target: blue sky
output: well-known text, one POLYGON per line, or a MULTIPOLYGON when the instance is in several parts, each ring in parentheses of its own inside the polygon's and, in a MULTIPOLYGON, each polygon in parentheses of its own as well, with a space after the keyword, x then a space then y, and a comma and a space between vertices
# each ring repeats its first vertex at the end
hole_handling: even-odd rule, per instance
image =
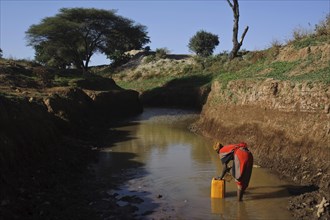
MULTIPOLYGON (((26 45, 25 33, 31 25, 40 23, 41 19, 56 15, 60 8, 82 7, 87 8, 116 9, 118 14, 146 26, 151 40, 150 46, 152 50, 159 48, 167 48, 172 54, 191 54, 187 46, 191 37, 199 30, 203 30, 219 36, 220 42, 214 53, 219 53, 225 50, 229 51, 232 45, 231 38, 232 34, 233 16, 231 9, 225 0, 192 0, 171 0, 167 1, 153 0, 142 1, 138 0, 70 0, 0 0, 0 47, 5 58, 26 59, 34 60, 34 50, 26 45)), ((292 33, 295 28, 313 29, 330 11, 330 0, 240 0, 240 24, 239 37, 247 24, 250 28, 241 47, 248 50, 260 50, 269 47, 273 41, 284 42, 292 37, 292 33)), ((91 65, 109 64, 109 62, 104 55, 97 54, 92 57, 91 65)))

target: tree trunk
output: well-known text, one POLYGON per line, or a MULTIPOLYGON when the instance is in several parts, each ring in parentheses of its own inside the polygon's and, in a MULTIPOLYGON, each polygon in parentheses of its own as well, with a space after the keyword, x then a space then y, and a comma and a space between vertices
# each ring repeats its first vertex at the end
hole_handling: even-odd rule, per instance
POLYGON ((232 59, 238 56, 237 55, 237 54, 243 43, 243 41, 247 32, 249 28, 248 25, 245 29, 239 42, 237 38, 238 38, 239 22, 239 7, 238 0, 233 0, 233 4, 230 0, 227 0, 228 4, 229 4, 233 11, 234 20, 233 31, 232 41, 233 43, 233 47, 229 55, 229 58, 232 59))
POLYGON ((85 76, 89 75, 88 68, 88 61, 86 61, 84 65, 84 62, 82 62, 82 67, 83 75, 85 76))

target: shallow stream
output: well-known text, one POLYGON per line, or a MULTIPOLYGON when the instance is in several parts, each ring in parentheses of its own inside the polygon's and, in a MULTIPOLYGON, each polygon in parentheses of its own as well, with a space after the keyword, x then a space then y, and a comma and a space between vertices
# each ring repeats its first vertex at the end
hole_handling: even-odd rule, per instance
POLYGON ((122 183, 118 189, 109 189, 109 194, 116 194, 118 198, 122 198, 120 205, 131 203, 140 209, 136 212, 138 218, 147 219, 239 219, 243 220, 272 219, 292 219, 286 207, 288 203, 289 195, 286 189, 287 183, 281 180, 276 176, 269 173, 266 169, 254 166, 249 187, 243 198, 243 202, 237 202, 236 193, 236 185, 234 181, 226 182, 226 193, 224 199, 210 199, 210 192, 211 181, 214 176, 218 176, 221 172, 221 164, 219 158, 212 148, 213 141, 189 131, 187 127, 190 123, 198 118, 198 114, 189 111, 174 109, 159 109, 151 108, 144 110, 143 114, 114 129, 118 132, 125 133, 126 137, 118 140, 104 149, 100 155, 97 171, 101 175, 113 174, 126 176, 127 180, 122 183), (132 198, 126 201, 124 198, 132 198))

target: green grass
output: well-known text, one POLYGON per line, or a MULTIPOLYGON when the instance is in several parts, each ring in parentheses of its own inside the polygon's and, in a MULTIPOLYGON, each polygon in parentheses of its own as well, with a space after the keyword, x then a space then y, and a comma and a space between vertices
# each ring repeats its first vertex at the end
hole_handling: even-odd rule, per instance
MULTIPOLYGON (((322 82, 330 85, 330 65, 320 63, 322 53, 311 53, 301 59, 293 61, 280 61, 277 58, 284 46, 292 46, 299 52, 298 50, 312 46, 329 44, 329 39, 327 35, 306 35, 305 37, 293 40, 287 45, 276 45, 264 50, 245 53, 243 57, 235 59, 230 61, 225 53, 205 58, 194 57, 195 63, 174 62, 170 65, 166 64, 165 60, 157 66, 148 69, 148 67, 134 68, 119 72, 114 72, 114 78, 117 84, 126 89, 133 89, 141 92, 151 90, 160 87, 168 86, 169 83, 180 82, 180 86, 191 84, 191 86, 200 86, 209 85, 215 80, 220 81, 224 89, 230 81, 243 80, 253 80, 257 81, 272 78, 276 80, 298 82, 304 81, 313 82, 322 82)), ((110 69, 105 68, 102 73, 112 74, 110 69)))
POLYGON ((298 81, 305 81, 318 82, 322 82, 326 84, 330 84, 330 68, 328 65, 328 67, 304 74, 292 77, 291 80, 298 81))
POLYGON ((209 85, 212 81, 213 79, 213 75, 209 74, 188 74, 190 75, 179 76, 181 77, 173 76, 161 76, 156 78, 152 78, 140 80, 127 81, 119 80, 115 80, 116 84, 117 84, 121 87, 127 89, 133 89, 142 92, 165 86, 168 87, 200 87, 209 85))
MULTIPOLYGON (((282 81, 286 80, 293 81, 305 81, 330 83, 329 66, 320 70, 315 65, 315 71, 309 71, 308 73, 303 73, 303 69, 314 64, 318 60, 313 58, 308 57, 306 60, 288 61, 272 61, 268 59, 262 59, 254 63, 248 60, 244 60, 228 61, 220 63, 216 58, 211 61, 214 63, 208 63, 206 67, 202 71, 199 64, 189 66, 189 72, 182 75, 176 75, 168 76, 165 74, 156 78, 146 79, 137 79, 130 81, 119 80, 115 82, 120 86, 127 89, 135 89, 139 91, 144 91, 163 86, 168 82, 175 79, 182 79, 196 75, 203 76, 209 76, 206 78, 208 82, 203 81, 203 84, 211 83, 214 79, 220 81, 225 88, 230 81, 249 79, 250 80, 263 80, 267 78, 271 78, 282 81), (302 72, 303 74, 295 75, 290 74, 293 70, 302 72)), ((163 73, 167 73, 165 69, 163 73)))
POLYGON ((302 39, 296 40, 292 42, 292 46, 293 45, 295 49, 300 49, 311 46, 316 46, 321 44, 325 42, 328 42, 329 44, 329 36, 325 35, 316 37, 317 36, 312 35, 310 36, 308 36, 302 39))
POLYGON ((116 84, 125 89, 133 89, 141 92, 153 89, 157 87, 161 87, 171 80, 175 79, 175 77, 168 77, 164 76, 164 77, 151 78, 142 80, 125 81, 119 80, 115 80, 116 84))
POLYGON ((67 76, 63 76, 55 75, 55 77, 53 83, 54 85, 59 86, 64 86, 62 87, 71 86, 75 86, 75 83, 76 81, 84 79, 84 77, 82 76, 69 76, 71 75, 67 76))
POLYGON ((276 62, 272 63, 269 65, 272 70, 272 71, 266 74, 265 77, 268 78, 273 78, 279 80, 289 80, 290 78, 290 77, 287 73, 289 72, 300 63, 300 61, 297 61, 293 62, 276 62))

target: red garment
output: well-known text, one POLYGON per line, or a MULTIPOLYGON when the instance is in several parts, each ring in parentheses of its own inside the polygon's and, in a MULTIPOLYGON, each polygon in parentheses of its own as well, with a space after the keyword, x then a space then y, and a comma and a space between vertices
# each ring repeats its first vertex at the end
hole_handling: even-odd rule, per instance
POLYGON ((240 189, 244 190, 248 187, 250 179, 252 173, 253 161, 253 157, 251 153, 248 149, 246 143, 238 143, 240 144, 236 144, 228 145, 224 146, 220 149, 219 154, 221 161, 224 165, 225 162, 226 164, 231 160, 233 160, 232 174, 235 179, 238 186, 240 189))

